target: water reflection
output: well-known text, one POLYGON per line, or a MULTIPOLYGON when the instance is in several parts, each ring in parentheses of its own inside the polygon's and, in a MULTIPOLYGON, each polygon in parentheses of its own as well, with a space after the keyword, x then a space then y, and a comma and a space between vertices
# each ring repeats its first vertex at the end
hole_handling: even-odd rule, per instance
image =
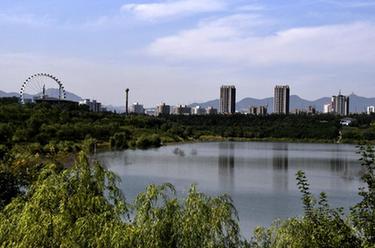
POLYGON ((183 150, 178 147, 177 147, 173 150, 173 154, 178 155, 176 156, 184 157, 185 155, 185 151, 183 150))
POLYGON ((330 166, 331 172, 335 172, 335 173, 339 172, 343 172, 347 171, 348 167, 348 161, 338 157, 335 157, 330 159, 330 166))
POLYGON ((218 164, 219 180, 219 184, 223 187, 232 189, 234 185, 234 177, 235 155, 235 144, 231 142, 226 142, 224 143, 219 143, 219 151, 218 164))
POLYGON ((305 171, 308 176, 312 192, 317 194, 322 191, 326 192, 333 207, 343 207, 347 208, 357 203, 360 199, 356 191, 362 184, 359 178, 361 169, 355 147, 347 145, 278 143, 252 142, 248 143, 230 142, 183 144, 147 150, 129 150, 122 152, 116 152, 98 153, 98 159, 122 178, 121 189, 131 202, 139 192, 143 192, 146 186, 152 183, 159 184, 170 182, 174 184, 178 192, 184 194, 191 183, 198 183, 199 190, 206 193, 216 195, 227 193, 231 195, 238 210, 244 234, 249 235, 257 225, 268 226, 276 218, 286 218, 302 214, 302 208, 300 202, 300 195, 296 186, 295 175, 296 171, 301 169, 305 171))
POLYGON ((288 148, 288 144, 286 143, 273 143, 273 156, 272 160, 273 170, 273 188, 276 190, 283 190, 288 189, 288 169, 289 165, 288 148))

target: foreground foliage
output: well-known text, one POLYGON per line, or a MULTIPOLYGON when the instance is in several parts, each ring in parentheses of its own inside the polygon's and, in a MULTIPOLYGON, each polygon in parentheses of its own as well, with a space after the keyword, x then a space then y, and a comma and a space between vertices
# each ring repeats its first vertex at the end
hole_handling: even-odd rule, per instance
POLYGON ((375 153, 372 146, 361 146, 360 150, 362 165, 365 171, 361 179, 365 182, 365 187, 361 188, 359 194, 362 198, 362 201, 353 207, 349 216, 345 216, 342 208, 331 208, 328 203, 327 197, 325 193, 321 193, 317 200, 310 192, 308 182, 304 172, 300 171, 297 174, 297 184, 302 195, 302 201, 304 209, 304 215, 300 217, 295 217, 282 221, 275 221, 269 229, 260 227, 255 230, 252 240, 252 246, 257 247, 340 247, 375 247, 375 185, 374 162, 375 153))
POLYGON ((303 217, 296 217, 283 221, 276 221, 269 229, 261 228, 257 228, 253 239, 255 247, 340 247, 344 248, 361 247, 361 240, 356 234, 354 229, 345 218, 342 209, 332 209, 329 205, 325 194, 321 193, 318 201, 313 197, 309 191, 309 185, 303 172, 299 170, 297 177, 299 188, 303 195, 302 199, 305 211, 303 217))
POLYGON ((235 209, 229 196, 209 197, 198 192, 193 185, 183 202, 178 201, 174 194, 174 186, 166 184, 161 186, 149 185, 145 192, 139 195, 133 206, 127 204, 123 196, 115 184, 119 181, 115 175, 96 163, 91 167, 87 158, 81 153, 73 167, 60 172, 56 169, 56 165, 50 164, 43 168, 38 177, 24 196, 19 196, 4 208, 0 216, 0 243, 2 247, 151 247, 240 247, 246 244, 240 238, 238 222, 235 209))
MULTIPOLYGON (((330 207, 326 194, 322 192, 318 198, 312 194, 305 174, 301 170, 296 174, 297 185, 302 195, 301 199, 304 212, 302 216, 276 221, 268 228, 258 227, 255 231, 253 237, 248 240, 241 236, 236 210, 229 196, 225 195, 213 197, 198 192, 194 184, 184 198, 177 198, 174 187, 170 184, 150 185, 131 204, 127 202, 117 186, 119 182, 118 178, 95 161, 90 161, 83 152, 79 153, 73 165, 66 169, 58 154, 43 157, 21 149, 17 152, 6 153, 0 167, 0 247, 188 247, 262 247, 266 248, 277 247, 375 247, 375 153, 373 147, 368 146, 360 149, 364 171, 362 178, 365 185, 359 192, 362 200, 352 208, 349 215, 344 214, 343 209, 330 207)), ((89 146, 93 142, 87 141, 89 146)))

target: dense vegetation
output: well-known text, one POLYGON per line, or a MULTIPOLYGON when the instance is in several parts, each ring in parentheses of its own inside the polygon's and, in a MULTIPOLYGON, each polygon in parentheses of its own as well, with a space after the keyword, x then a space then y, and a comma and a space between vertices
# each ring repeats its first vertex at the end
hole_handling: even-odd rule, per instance
MULTIPOLYGON (((157 147, 164 143, 200 140, 235 139, 262 140, 277 140, 300 141, 333 142, 338 141, 341 127, 339 123, 340 118, 333 115, 279 115, 257 116, 236 114, 229 116, 223 115, 191 116, 169 115, 156 117, 137 115, 126 116, 109 112, 103 113, 90 113, 87 108, 81 106, 40 104, 23 106, 17 103, 17 99, 0 99, 0 156, 15 145, 22 145, 27 144, 40 153, 53 149, 61 151, 71 152, 81 150, 83 145, 90 147, 109 147, 117 149, 157 147)), ((344 129, 342 133, 342 142, 375 141, 375 116, 357 115, 355 125, 344 129)))
MULTIPOLYGON (((166 142, 220 139, 225 138, 309 140, 335 142, 341 130, 343 139, 348 139, 347 132, 372 132, 374 116, 355 115, 357 122, 352 126, 341 129, 338 117, 329 115, 297 115, 284 116, 272 115, 264 117, 239 115, 227 116, 220 115, 204 116, 125 116, 112 113, 92 113, 81 107, 57 105, 31 105, 21 106, 11 99, 2 99, 0 106, 0 247, 266 247, 375 247, 375 152, 371 146, 361 148, 364 175, 361 177, 366 186, 360 189, 361 202, 354 206, 348 215, 343 210, 331 208, 326 194, 322 193, 317 198, 310 193, 308 181, 302 170, 296 174, 297 183, 302 195, 304 215, 284 220, 276 220, 270 228, 257 227, 252 236, 243 237, 240 232, 236 210, 229 196, 225 195, 213 197, 200 193, 193 184, 184 199, 176 195, 172 184, 151 185, 132 202, 128 202, 118 188, 118 177, 85 155, 104 144, 114 149, 143 148, 158 146, 166 142)), ((358 140, 365 140, 363 135, 358 140)))

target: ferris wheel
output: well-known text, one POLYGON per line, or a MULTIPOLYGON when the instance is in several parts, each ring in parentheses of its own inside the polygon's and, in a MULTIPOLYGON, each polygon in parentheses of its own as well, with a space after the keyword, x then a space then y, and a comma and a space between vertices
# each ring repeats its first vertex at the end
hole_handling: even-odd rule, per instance
POLYGON ((45 99, 49 98, 61 100, 66 98, 66 93, 63 85, 61 81, 53 75, 45 73, 37 73, 27 78, 22 85, 20 92, 20 101, 23 105, 27 102, 32 102, 38 99, 45 99), (48 96, 46 91, 49 89, 55 89, 57 85, 59 90, 52 90, 51 95, 48 96))

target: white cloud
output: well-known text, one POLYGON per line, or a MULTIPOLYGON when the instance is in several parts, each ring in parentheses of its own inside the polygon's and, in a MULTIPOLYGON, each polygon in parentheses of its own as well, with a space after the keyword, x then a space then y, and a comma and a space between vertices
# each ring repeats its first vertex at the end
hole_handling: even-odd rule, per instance
POLYGON ((0 23, 12 24, 21 25, 25 25, 35 27, 43 27, 48 25, 53 22, 53 20, 47 16, 36 16, 32 14, 16 14, 0 13, 0 23))
POLYGON ((124 12, 129 12, 142 19, 149 20, 154 20, 162 18, 185 16, 198 13, 211 12, 219 11, 224 9, 227 5, 221 0, 182 0, 172 1, 170 0, 157 3, 153 3, 135 4, 137 3, 123 5, 120 9, 124 12))
MULTIPOLYGON (((202 101, 216 97, 216 84, 213 84, 214 91, 210 88, 212 85, 207 85, 207 76, 203 76, 197 69, 193 75, 190 68, 162 65, 164 64, 141 64, 121 62, 117 63, 101 60, 37 54, 31 53, 21 53, 17 54, 13 53, 3 54, 0 53, 0 73, 2 76, 0 90, 8 92, 18 92, 25 79, 34 73, 44 72, 52 74, 61 80, 66 90, 74 93, 84 98, 89 98, 96 99, 104 104, 122 105, 124 102, 124 90, 130 87, 130 94, 129 98, 130 102, 140 102, 148 107, 155 106, 164 100, 170 104, 188 104, 194 101, 202 101), (213 91, 214 95, 210 95, 213 91)), ((217 77, 212 82, 218 82, 224 72, 218 72, 213 72, 207 73, 212 77, 217 77)))
POLYGON ((159 38, 152 43, 148 49, 151 54, 173 61, 203 61, 226 62, 249 65, 266 65, 288 63, 340 64, 375 63, 375 24, 361 22, 348 24, 295 28, 277 32, 266 36, 256 36, 252 30, 253 24, 255 29, 258 24, 263 22, 254 16, 240 15, 233 16, 209 22, 201 23, 197 28, 183 31, 175 35, 159 38))
POLYGON ((359 8, 370 7, 374 7, 375 5, 375 1, 371 0, 319 0, 322 2, 328 4, 332 4, 340 7, 347 8, 359 8))

